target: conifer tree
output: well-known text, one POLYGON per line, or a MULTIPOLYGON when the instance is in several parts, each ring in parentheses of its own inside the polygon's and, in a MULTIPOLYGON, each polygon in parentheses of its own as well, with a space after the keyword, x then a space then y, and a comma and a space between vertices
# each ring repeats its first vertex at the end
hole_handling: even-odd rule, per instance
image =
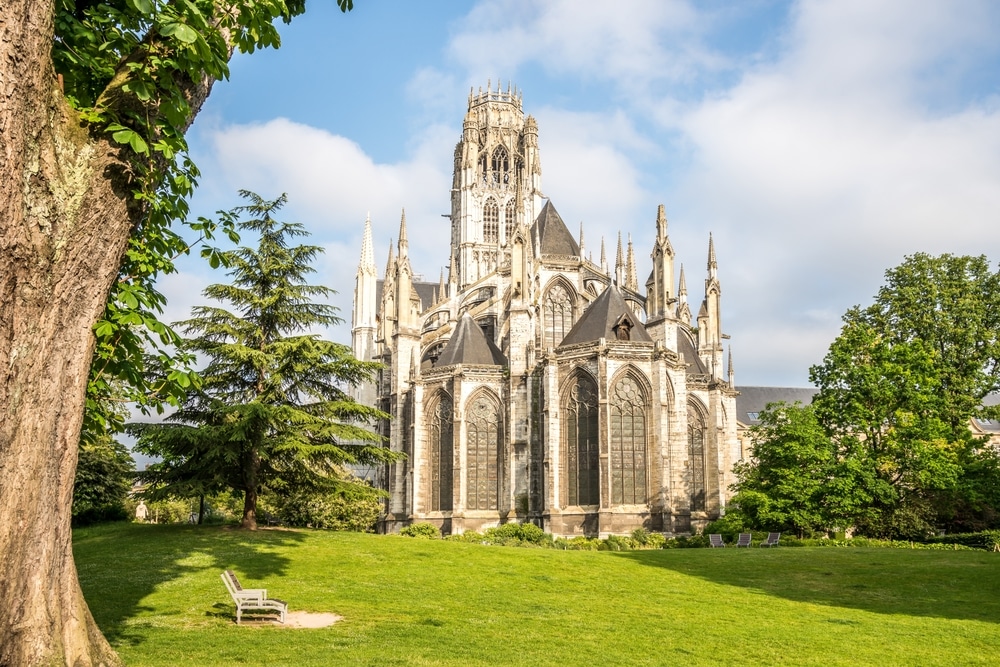
POLYGON ((340 323, 335 307, 315 302, 332 294, 332 289, 307 283, 313 261, 323 249, 313 245, 289 245, 294 238, 307 235, 301 224, 280 222, 273 217, 286 202, 285 194, 270 202, 249 191, 240 192, 250 202, 225 214, 231 218, 249 217, 236 223, 240 230, 260 237, 256 248, 240 247, 220 255, 233 282, 208 286, 203 295, 219 304, 194 307, 191 319, 178 324, 186 336, 184 346, 206 362, 199 387, 192 387, 180 409, 163 424, 134 424, 131 429, 140 437, 136 449, 164 459, 143 473, 153 496, 203 494, 228 488, 244 494, 243 528, 256 529, 257 495, 273 481, 293 479, 296 484, 327 488, 343 483, 340 466, 345 463, 372 463, 391 460, 392 455, 362 423, 386 416, 377 410, 354 402, 343 388, 371 378, 378 365, 354 359, 348 346, 321 339, 312 329, 340 323))

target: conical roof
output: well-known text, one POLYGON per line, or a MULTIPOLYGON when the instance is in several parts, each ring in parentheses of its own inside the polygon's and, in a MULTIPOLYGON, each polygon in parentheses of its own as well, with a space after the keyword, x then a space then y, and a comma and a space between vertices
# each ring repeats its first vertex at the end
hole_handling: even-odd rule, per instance
POLYGON ((508 361, 495 343, 487 337, 479 326, 467 312, 459 320, 454 333, 448 342, 435 363, 434 367, 440 367, 458 364, 469 365, 506 366, 508 361))
POLYGON ((609 340, 619 339, 617 328, 623 323, 629 328, 629 340, 640 342, 652 342, 651 338, 635 314, 625 301, 617 287, 612 284, 607 287, 584 312, 581 317, 563 339, 561 346, 596 341, 602 338, 609 340))
POLYGON ((548 200, 532 226, 532 235, 539 239, 541 254, 572 256, 580 256, 579 246, 553 205, 548 200))

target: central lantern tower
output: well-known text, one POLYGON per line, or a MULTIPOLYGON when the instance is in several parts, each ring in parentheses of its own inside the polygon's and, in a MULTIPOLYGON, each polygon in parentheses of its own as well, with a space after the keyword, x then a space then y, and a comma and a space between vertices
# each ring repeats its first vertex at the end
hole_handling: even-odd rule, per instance
POLYGON ((521 93, 509 85, 504 93, 498 83, 497 90, 470 91, 461 140, 456 147, 451 212, 451 245, 458 289, 463 289, 494 272, 510 260, 511 242, 518 225, 529 227, 542 208, 541 171, 538 148, 538 127, 534 118, 523 114, 521 93))

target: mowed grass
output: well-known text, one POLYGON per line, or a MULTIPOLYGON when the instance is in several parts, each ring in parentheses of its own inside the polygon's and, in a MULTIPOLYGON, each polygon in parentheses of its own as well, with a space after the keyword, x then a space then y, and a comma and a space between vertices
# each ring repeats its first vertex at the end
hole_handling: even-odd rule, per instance
POLYGON ((118 524, 77 531, 74 536, 76 561, 84 594, 99 625, 128 665, 699 665, 728 664, 907 665, 968 665, 1000 663, 1000 555, 983 552, 810 548, 580 552, 497 547, 386 536, 295 530, 262 530, 255 533, 211 527, 118 524), (245 587, 266 587, 271 596, 287 600, 290 610, 338 613, 345 620, 323 630, 234 625, 234 609, 218 574, 234 568, 245 587))

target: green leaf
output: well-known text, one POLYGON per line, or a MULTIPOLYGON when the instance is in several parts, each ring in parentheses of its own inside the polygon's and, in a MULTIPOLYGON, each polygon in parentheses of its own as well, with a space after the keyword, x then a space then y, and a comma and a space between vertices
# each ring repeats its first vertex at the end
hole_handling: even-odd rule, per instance
POLYGON ((134 131, 127 129, 122 129, 117 131, 113 132, 112 137, 115 142, 122 144, 129 144, 136 135, 134 131))
POLYGON ((148 154, 149 151, 148 146, 144 139, 136 133, 133 133, 129 141, 130 145, 135 152, 142 154, 148 154))
POLYGON ((145 15, 149 15, 153 13, 154 8, 152 0, 128 0, 129 5, 139 13, 145 15))
POLYGON ((177 23, 173 35, 178 39, 184 43, 191 44, 198 40, 198 32, 186 24, 177 23))

